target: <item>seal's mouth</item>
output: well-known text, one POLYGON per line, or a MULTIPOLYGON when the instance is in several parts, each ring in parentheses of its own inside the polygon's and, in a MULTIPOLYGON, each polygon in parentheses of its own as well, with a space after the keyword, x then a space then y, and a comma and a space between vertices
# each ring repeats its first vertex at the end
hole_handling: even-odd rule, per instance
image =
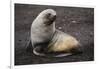
POLYGON ((53 16, 53 18, 52 16, 50 20, 53 21, 56 19, 56 15, 53 16))

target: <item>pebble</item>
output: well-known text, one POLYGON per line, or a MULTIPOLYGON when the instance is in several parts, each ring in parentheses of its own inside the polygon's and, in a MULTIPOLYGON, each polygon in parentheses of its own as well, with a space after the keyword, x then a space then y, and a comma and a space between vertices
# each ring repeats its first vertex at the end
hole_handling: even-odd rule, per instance
POLYGON ((58 29, 62 29, 62 27, 58 27, 58 29))
POLYGON ((76 23, 75 19, 74 21, 73 19, 72 23, 76 23))

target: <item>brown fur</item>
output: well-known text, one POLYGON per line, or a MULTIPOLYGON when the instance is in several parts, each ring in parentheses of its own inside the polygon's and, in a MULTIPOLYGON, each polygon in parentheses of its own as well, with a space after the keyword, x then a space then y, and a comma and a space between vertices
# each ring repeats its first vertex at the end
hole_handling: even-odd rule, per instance
POLYGON ((79 47, 79 42, 75 39, 77 38, 72 37, 74 36, 69 35, 57 30, 57 32, 54 37, 52 41, 51 42, 48 47, 49 47, 49 52, 66 52, 70 53, 73 49, 75 49, 79 47))

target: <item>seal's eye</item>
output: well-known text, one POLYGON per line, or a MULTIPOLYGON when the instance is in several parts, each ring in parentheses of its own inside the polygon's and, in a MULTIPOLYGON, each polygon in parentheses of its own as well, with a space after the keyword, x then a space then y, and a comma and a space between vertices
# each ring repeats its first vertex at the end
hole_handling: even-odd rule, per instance
POLYGON ((47 16, 50 16, 51 14, 52 13, 48 13, 47 16))
POLYGON ((47 13, 45 17, 48 19, 51 17, 51 13, 47 13))

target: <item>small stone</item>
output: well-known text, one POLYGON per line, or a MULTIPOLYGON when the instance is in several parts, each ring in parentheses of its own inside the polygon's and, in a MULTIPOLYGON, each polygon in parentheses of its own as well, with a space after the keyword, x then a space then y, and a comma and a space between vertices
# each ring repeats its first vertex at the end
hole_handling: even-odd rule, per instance
POLYGON ((76 23, 75 19, 74 21, 73 19, 72 23, 76 23))
POLYGON ((62 27, 58 27, 58 29, 62 29, 62 27))
POLYGON ((63 23, 65 20, 66 19, 62 19, 63 23))
POLYGON ((19 41, 21 41, 20 39, 19 41))

